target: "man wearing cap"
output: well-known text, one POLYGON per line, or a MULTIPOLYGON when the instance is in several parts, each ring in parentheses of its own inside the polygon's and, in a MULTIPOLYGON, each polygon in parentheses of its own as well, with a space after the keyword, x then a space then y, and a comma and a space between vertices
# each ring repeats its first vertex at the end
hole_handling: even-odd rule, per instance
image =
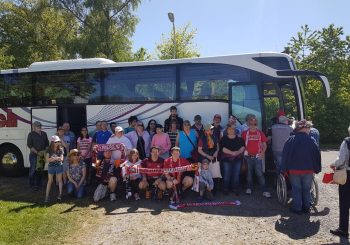
POLYGON ((41 181, 42 177, 41 171, 37 171, 36 168, 38 153, 45 150, 49 146, 49 142, 47 136, 45 132, 41 130, 41 123, 37 121, 35 121, 32 126, 32 131, 28 134, 27 139, 27 145, 30 150, 29 159, 30 164, 29 177, 29 182, 31 187, 32 185, 35 189, 39 189, 41 185, 41 181))
POLYGON ((292 187, 292 192, 293 202, 291 211, 297 214, 308 213, 310 212, 311 198, 310 192, 314 173, 319 173, 321 170, 321 155, 318 147, 309 134, 312 123, 304 119, 296 123, 295 134, 289 137, 284 146, 282 156, 282 162, 281 173, 288 173, 290 182, 292 187))
POLYGON ((223 127, 219 124, 221 124, 221 115, 219 114, 215 114, 214 116, 212 126, 213 124, 213 132, 215 136, 217 139, 221 139, 223 135, 223 127))
POLYGON ((201 137, 204 132, 203 125, 201 121, 202 119, 200 115, 196 115, 194 118, 194 122, 195 122, 191 127, 191 129, 195 129, 199 137, 201 137))
MULTIPOLYGON (((108 140, 106 144, 109 144, 120 143, 125 145, 127 151, 126 154, 127 156, 130 150, 133 148, 131 143, 129 139, 125 136, 124 135, 124 131, 122 127, 121 126, 117 126, 115 129, 115 134, 111 136, 108 140)), ((112 151, 112 155, 111 157, 112 161, 119 160, 121 159, 121 152, 116 150, 117 151, 112 151)))
POLYGON ((289 125, 289 120, 286 116, 282 115, 278 117, 278 123, 273 125, 272 124, 271 130, 272 128, 272 149, 275 162, 276 166, 276 170, 277 176, 280 174, 280 170, 282 161, 282 153, 284 144, 290 136, 293 131, 292 127, 290 126, 289 125))
POLYGON ((170 114, 169 118, 165 120, 164 125, 164 132, 168 132, 170 129, 170 125, 172 120, 176 120, 177 124, 177 129, 182 130, 183 124, 183 120, 182 118, 178 116, 177 112, 177 108, 175 106, 171 106, 170 109, 170 114))

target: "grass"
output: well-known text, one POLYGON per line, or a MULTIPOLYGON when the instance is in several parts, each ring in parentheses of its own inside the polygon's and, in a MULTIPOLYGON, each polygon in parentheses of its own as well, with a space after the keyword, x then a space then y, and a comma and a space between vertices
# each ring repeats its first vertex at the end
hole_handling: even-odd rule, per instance
POLYGON ((44 205, 44 191, 35 192, 29 189, 27 183, 27 179, 12 178, 8 178, 0 176, 0 245, 7 244, 74 244, 74 240, 80 234, 79 230, 84 228, 86 225, 90 226, 95 220, 89 207, 90 202, 86 199, 82 200, 66 199, 61 203, 54 203, 55 193, 52 193, 53 202, 48 205, 44 205))
POLYGON ((46 207, 47 206, 42 206, 31 203, 7 201, 0 201, 0 244, 51 244, 63 239, 70 233, 77 224, 77 213, 62 213, 72 205, 67 204, 59 204, 46 207))

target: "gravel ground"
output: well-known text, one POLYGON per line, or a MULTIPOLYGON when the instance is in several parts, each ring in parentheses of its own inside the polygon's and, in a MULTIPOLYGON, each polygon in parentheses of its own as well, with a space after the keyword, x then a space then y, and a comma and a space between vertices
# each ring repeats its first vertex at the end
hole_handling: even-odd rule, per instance
MULTIPOLYGON (((161 244, 167 243, 180 244, 349 244, 348 240, 342 240, 329 234, 329 229, 338 227, 338 203, 337 186, 322 184, 323 173, 317 176, 320 193, 320 199, 316 211, 312 211, 310 215, 294 215, 289 212, 289 206, 285 207, 278 204, 275 191, 272 192, 273 196, 270 200, 262 197, 261 192, 255 189, 252 196, 241 195, 237 197, 233 194, 226 196, 218 195, 215 200, 222 201, 241 200, 242 206, 214 207, 196 207, 177 210, 170 209, 166 200, 158 202, 151 200, 129 201, 120 199, 112 203, 107 198, 96 205, 91 203, 89 199, 77 205, 73 205, 67 212, 84 210, 89 209, 92 214, 87 216, 86 220, 76 232, 77 236, 65 238, 61 243, 72 244, 161 244)), ((328 166, 336 157, 338 151, 322 151, 323 172, 328 171, 328 166)), ((184 200, 190 202, 194 200, 194 195, 184 200)))
MULTIPOLYGON (((188 208, 176 211, 168 208, 166 201, 158 203, 150 200, 132 201, 118 201, 112 204, 107 200, 94 208, 98 212, 100 222, 93 230, 85 233, 78 242, 84 244, 162 244, 166 243, 185 244, 300 244, 349 244, 347 240, 342 240, 329 234, 329 229, 337 227, 338 221, 338 209, 337 186, 333 185, 326 185, 321 182, 323 174, 317 176, 320 192, 320 198, 317 210, 308 215, 299 216, 290 213, 288 207, 284 207, 278 204, 275 192, 272 199, 263 198, 260 191, 255 191, 252 196, 240 195, 238 198, 232 194, 228 196, 218 196, 217 200, 241 200, 242 206, 220 207, 202 207, 188 208)), ((323 172, 328 171, 328 166, 336 157, 337 151, 322 151, 323 172)), ((184 201, 191 201, 192 198, 184 201)))

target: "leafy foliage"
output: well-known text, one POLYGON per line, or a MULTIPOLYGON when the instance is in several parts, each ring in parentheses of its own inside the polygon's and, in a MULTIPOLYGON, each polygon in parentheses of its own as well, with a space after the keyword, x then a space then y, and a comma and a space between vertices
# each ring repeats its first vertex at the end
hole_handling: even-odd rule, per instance
POLYGON ((350 40, 350 36, 345 36, 342 27, 336 27, 332 25, 317 31, 313 31, 305 24, 297 34, 297 37, 292 37, 284 51, 288 53, 295 59, 299 69, 305 69, 316 70, 325 73, 329 79, 331 90, 331 97, 327 99, 324 95, 322 87, 320 83, 310 78, 306 80, 305 87, 306 109, 308 118, 312 120, 321 133, 321 141, 324 143, 333 143, 341 141, 347 134, 346 132, 349 125, 350 117, 350 40))
POLYGON ((175 51, 175 58, 184 58, 199 57, 200 55, 194 43, 194 39, 196 34, 196 29, 192 29, 190 24, 188 24, 183 27, 178 28, 175 34, 175 50, 174 47, 174 32, 172 31, 168 39, 163 33, 161 43, 157 44, 156 49, 157 53, 157 57, 162 60, 165 59, 174 59, 174 49, 175 51))

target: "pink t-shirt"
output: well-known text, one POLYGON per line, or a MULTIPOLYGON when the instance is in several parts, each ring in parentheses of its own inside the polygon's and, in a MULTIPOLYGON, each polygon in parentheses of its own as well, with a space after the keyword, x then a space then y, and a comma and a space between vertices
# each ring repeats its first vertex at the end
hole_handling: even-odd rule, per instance
POLYGON ((92 138, 90 137, 81 139, 80 136, 77 140, 77 145, 79 148, 81 155, 84 159, 87 158, 91 158, 91 150, 92 138))
POLYGON ((151 146, 156 146, 160 148, 160 155, 161 155, 169 151, 171 147, 171 144, 169 136, 167 133, 164 133, 160 134, 154 134, 154 135, 152 139, 151 146))

